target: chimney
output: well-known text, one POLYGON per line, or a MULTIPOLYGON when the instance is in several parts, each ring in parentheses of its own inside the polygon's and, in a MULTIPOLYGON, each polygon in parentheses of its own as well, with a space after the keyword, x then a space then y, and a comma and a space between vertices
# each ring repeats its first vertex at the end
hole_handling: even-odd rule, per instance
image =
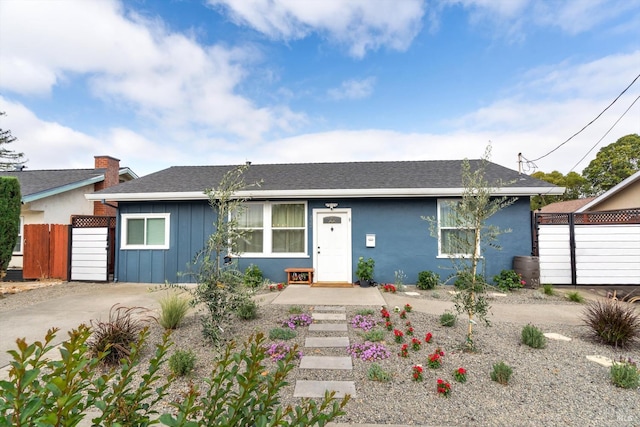
MULTIPOLYGON (((119 180, 120 160, 109 156, 95 156, 95 169, 104 169, 104 181, 94 184, 94 190, 97 191, 114 186, 119 184, 119 180)), ((99 216, 116 216, 116 208, 103 204, 99 201, 94 201, 94 215, 99 216)))

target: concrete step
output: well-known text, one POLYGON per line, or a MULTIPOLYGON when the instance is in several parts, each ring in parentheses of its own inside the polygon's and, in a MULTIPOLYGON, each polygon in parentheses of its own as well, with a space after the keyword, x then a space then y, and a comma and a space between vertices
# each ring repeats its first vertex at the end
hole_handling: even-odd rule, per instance
POLYGON ((316 313, 314 312, 311 317, 315 320, 346 320, 346 314, 340 313, 316 313))
POLYGON ((324 312, 345 312, 346 310, 344 306, 316 306, 313 311, 324 312))
POLYGON ((347 325, 340 323, 314 323, 310 325, 308 330, 311 332, 315 331, 318 332, 347 332, 347 325))
POLYGON ((336 391, 335 398, 342 398, 345 394, 349 394, 353 397, 356 397, 355 383, 352 381, 323 381, 297 380, 294 391, 294 397, 298 397, 319 398, 324 397, 326 391, 336 391))
POLYGON ((305 340, 305 347, 313 348, 316 347, 345 347, 345 348, 349 346, 349 337, 307 337, 305 340))
POLYGON ((336 370, 352 370, 353 368, 351 357, 321 356, 303 356, 300 362, 299 369, 313 369, 336 370))

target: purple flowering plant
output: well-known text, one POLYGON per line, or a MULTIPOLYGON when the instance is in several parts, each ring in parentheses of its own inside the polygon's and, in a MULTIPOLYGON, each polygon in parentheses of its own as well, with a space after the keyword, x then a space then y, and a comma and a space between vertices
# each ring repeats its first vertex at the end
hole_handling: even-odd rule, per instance
POLYGON ((357 314, 351 321, 352 328, 359 328, 365 331, 368 331, 374 328, 378 323, 378 321, 373 319, 373 317, 368 315, 361 315, 357 314))
POLYGON ((358 343, 352 344, 347 348, 347 352, 353 357, 358 358, 369 361, 382 360, 390 357, 391 353, 383 344, 366 341, 367 342, 362 343, 358 343))
MULTIPOLYGON (((291 347, 281 342, 277 343, 274 343, 266 347, 266 352, 269 356, 272 361, 276 362, 285 358, 288 353, 292 351, 291 347)), ((298 351, 295 357, 299 359, 302 358, 303 354, 301 351, 298 351)))
POLYGON ((299 314, 290 316, 288 320, 284 321, 282 324, 283 326, 287 326, 291 329, 295 329, 299 326, 307 326, 314 322, 313 321, 312 317, 307 314, 299 314))

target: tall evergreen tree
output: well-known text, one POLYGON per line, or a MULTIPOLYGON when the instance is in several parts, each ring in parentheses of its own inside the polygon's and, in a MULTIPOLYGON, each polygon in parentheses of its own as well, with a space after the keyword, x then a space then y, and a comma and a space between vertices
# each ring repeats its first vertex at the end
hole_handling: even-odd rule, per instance
MULTIPOLYGON (((23 153, 17 153, 7 148, 8 144, 15 142, 18 139, 12 135, 11 131, 0 128, 0 170, 12 170, 19 166, 23 165, 26 161, 23 153)), ((6 115, 6 113, 0 111, 0 116, 6 115)))

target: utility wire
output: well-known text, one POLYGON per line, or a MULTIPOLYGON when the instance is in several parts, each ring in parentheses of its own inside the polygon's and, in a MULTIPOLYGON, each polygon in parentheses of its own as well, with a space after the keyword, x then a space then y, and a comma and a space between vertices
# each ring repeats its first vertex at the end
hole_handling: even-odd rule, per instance
POLYGON ((592 120, 588 123, 581 129, 559 145, 555 148, 542 156, 530 161, 534 162, 544 158, 554 152, 567 143, 576 136, 583 132, 584 130, 592 124, 607 111, 610 107, 614 105, 621 96, 640 78, 640 73, 633 80, 613 101, 602 111, 592 120))

